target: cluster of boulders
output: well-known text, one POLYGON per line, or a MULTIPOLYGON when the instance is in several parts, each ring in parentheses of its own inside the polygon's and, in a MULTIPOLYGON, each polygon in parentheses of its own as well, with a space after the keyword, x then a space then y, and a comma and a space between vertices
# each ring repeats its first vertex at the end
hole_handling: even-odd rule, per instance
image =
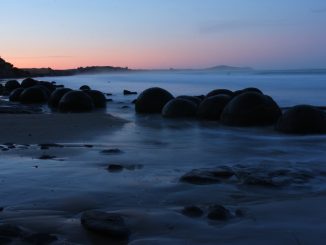
POLYGON ((283 112, 276 102, 270 96, 266 95, 260 90, 256 88, 248 88, 236 91, 232 91, 225 89, 217 89, 210 92, 205 96, 179 96, 175 98, 172 94, 161 88, 156 87, 147 89, 140 94, 135 102, 135 109, 137 113, 161 113, 163 117, 172 118, 181 118, 190 117, 218 121, 224 125, 241 127, 274 125, 276 130, 286 133, 301 134, 322 134, 326 133, 326 112, 314 106, 306 105, 301 105, 295 106, 283 112))
POLYGON ((39 81, 31 78, 27 78, 20 83, 15 80, 6 81, 5 86, 1 85, 0 90, 0 95, 8 95, 11 102, 19 102, 23 104, 38 104, 47 103, 53 109, 63 112, 86 112, 91 111, 96 108, 106 108, 106 96, 101 92, 96 90, 92 90, 89 86, 85 85, 80 88, 80 90, 73 90, 69 88, 65 88, 61 85, 56 85, 55 82, 39 81))

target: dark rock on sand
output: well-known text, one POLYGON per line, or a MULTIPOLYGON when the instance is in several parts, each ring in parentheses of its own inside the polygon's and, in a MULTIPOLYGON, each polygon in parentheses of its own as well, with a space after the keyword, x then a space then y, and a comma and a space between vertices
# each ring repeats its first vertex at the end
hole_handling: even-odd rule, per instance
POLYGON ((70 91, 63 96, 59 102, 59 106, 58 107, 61 112, 88 112, 94 109, 94 104, 91 97, 85 93, 81 91, 70 91))
POLYGON ((17 88, 15 89, 11 92, 9 96, 9 100, 13 102, 17 102, 20 101, 20 96, 21 94, 24 90, 24 88, 17 88))
POLYGON ((108 155, 113 154, 120 154, 123 152, 119 149, 115 148, 111 149, 102 150, 101 153, 106 154, 110 154, 108 155))
POLYGON ((40 87, 36 86, 27 88, 21 93, 20 98, 21 103, 29 104, 38 103, 43 103, 47 102, 48 98, 48 95, 45 91, 45 90, 40 87))
POLYGON ((198 107, 202 101, 201 99, 195 96, 192 96, 182 95, 177 97, 175 98, 177 99, 183 99, 191 101, 197 105, 198 107))
POLYGON ((134 92, 127 90, 123 90, 123 94, 126 95, 136 95, 137 93, 138 92, 134 92))
POLYGON ((326 134, 326 114, 324 111, 312 106, 308 105, 298 105, 287 110, 278 121, 276 125, 276 130, 286 133, 291 134, 326 134))
POLYGON ((6 82, 5 86, 4 86, 6 91, 10 92, 17 88, 21 87, 21 86, 17 80, 10 80, 6 82))
POLYGON ((59 102, 64 95, 69 92, 72 91, 70 88, 58 88, 53 92, 52 93, 48 101, 49 106, 53 108, 59 107, 58 106, 59 102))
POLYGON ((112 213, 108 213, 99 211, 87 211, 82 214, 81 219, 81 223, 87 230, 116 239, 120 239, 127 240, 130 234, 130 231, 126 225, 124 220, 121 215, 112 213))
POLYGON ((19 227, 15 225, 11 224, 0 224, 0 236, 13 237, 19 237, 23 235, 23 230, 19 227))
POLYGON ((43 155, 38 158, 41 160, 49 160, 54 159, 57 157, 55 156, 47 155, 43 155))
POLYGON ((183 215, 194 218, 201 217, 204 213, 202 209, 196 206, 187 206, 183 208, 181 212, 183 215))
POLYGON ((227 95, 231 97, 235 96, 233 95, 235 94, 231 91, 227 89, 216 89, 214 90, 209 92, 206 96, 206 97, 210 97, 218 95, 227 95))
POLYGON ((85 90, 91 90, 91 88, 87 85, 82 85, 79 89, 84 91, 85 90))
POLYGON ((162 112, 163 117, 174 118, 191 117, 195 117, 197 112, 197 105, 193 102, 189 100, 185 99, 181 99, 177 98, 178 99, 173 99, 171 100, 163 107, 162 112))
POLYGON ((141 93, 138 97, 136 102, 135 103, 135 109, 137 113, 161 113, 163 108, 166 104, 168 102, 174 98, 169 92, 161 88, 155 87, 147 89, 141 93))
POLYGON ((93 101, 95 107, 98 108, 105 108, 106 106, 106 99, 105 95, 101 92, 97 90, 84 90, 84 94, 85 93, 91 97, 93 101))
POLYGON ((212 96, 206 98, 205 100, 201 102, 200 106, 199 106, 197 114, 199 118, 211 120, 219 120, 222 112, 227 104, 231 101, 231 97, 227 95, 223 94, 212 96))
POLYGON ((222 221, 226 221, 232 217, 230 211, 221 205, 214 205, 210 207, 209 210, 207 217, 208 219, 222 221))
POLYGON ((124 168, 122 165, 118 164, 109 164, 107 168, 108 171, 111 172, 121 172, 124 168))
POLYGON ((240 95, 244 93, 251 92, 255 92, 261 94, 263 94, 263 92, 257 88, 251 87, 247 88, 241 90, 238 90, 234 92, 234 96, 236 96, 240 95))
POLYGON ((21 82, 21 86, 24 88, 29 88, 34 86, 38 84, 38 81, 31 78, 27 78, 25 79, 21 82))
POLYGON ((58 240, 59 239, 55 236, 47 233, 35 233, 37 234, 32 234, 24 237, 23 240, 23 241, 28 243, 31 244, 38 245, 42 245, 51 244, 53 242, 58 240))
POLYGON ((203 185, 211 184, 220 183, 220 182, 230 178, 235 175, 233 169, 227 166, 221 166, 213 168, 196 169, 192 170, 184 175, 180 178, 180 181, 192 184, 203 185))
POLYGON ((280 109, 276 103, 271 97, 254 92, 247 92, 233 98, 227 105, 223 111, 221 115, 221 122, 226 125, 233 126, 261 126, 274 124, 282 114, 280 109))

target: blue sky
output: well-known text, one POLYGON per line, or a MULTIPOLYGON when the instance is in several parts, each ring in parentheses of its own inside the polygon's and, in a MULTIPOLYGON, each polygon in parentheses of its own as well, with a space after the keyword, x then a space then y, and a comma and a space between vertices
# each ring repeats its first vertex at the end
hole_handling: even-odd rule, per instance
POLYGON ((128 66, 134 68, 170 68, 207 67, 222 64, 268 68, 326 67, 326 51, 324 47, 326 42, 326 1, 320 0, 227 0, 136 0, 27 0, 0 0, 0 19, 1 38, 0 43, 0 55, 20 67, 48 67, 65 68, 90 65, 111 65, 128 66))

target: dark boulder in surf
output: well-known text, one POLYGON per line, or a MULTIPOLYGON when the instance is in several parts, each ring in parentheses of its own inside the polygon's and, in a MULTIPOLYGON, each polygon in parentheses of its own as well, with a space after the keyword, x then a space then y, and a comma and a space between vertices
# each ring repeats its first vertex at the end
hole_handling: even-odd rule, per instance
POLYGON ((58 109, 59 107, 59 111, 64 112, 88 112, 93 110, 94 106, 94 105, 93 101, 91 97, 85 93, 81 91, 71 91, 69 92, 68 92, 60 99, 58 109))
POLYGON ((248 87, 250 88, 246 88, 241 90, 234 91, 234 96, 236 96, 240 95, 244 93, 251 92, 255 92, 260 94, 264 94, 263 93, 260 89, 253 87, 248 87))
POLYGON ((127 90, 123 90, 123 94, 126 95, 135 95, 138 93, 136 92, 127 90))
POLYGON ((183 99, 188 100, 193 102, 198 106, 199 106, 202 100, 199 98, 195 96, 182 95, 175 98, 179 99, 183 99))
POLYGON ((287 110, 278 121, 276 125, 276 130, 284 133, 293 134, 326 134, 326 114, 324 111, 312 106, 308 105, 297 105, 287 110))
POLYGON ((35 87, 32 87, 24 89, 20 95, 20 101, 21 103, 30 104, 39 103, 43 103, 47 102, 48 98, 48 95, 46 91, 42 88, 38 86, 33 86, 35 87))
POLYGON ((10 80, 6 82, 5 86, 4 86, 6 91, 10 92, 17 88, 21 87, 21 86, 17 80, 10 80))
POLYGON ((58 106, 59 102, 64 95, 69 92, 72 91, 71 89, 67 88, 58 88, 53 92, 52 93, 48 101, 49 106, 53 108, 59 107, 58 106))
POLYGON ((38 84, 38 81, 34 79, 30 78, 28 78, 24 79, 21 83, 21 86, 24 88, 29 88, 34 86, 38 84))
POLYGON ((232 217, 232 216, 229 210, 224 207, 225 206, 219 205, 214 205, 209 208, 209 212, 207 216, 208 219, 219 221, 226 221, 232 217))
POLYGON ((231 97, 235 96, 233 95, 235 94, 231 91, 227 89, 216 89, 214 90, 209 92, 206 96, 207 97, 209 97, 219 95, 227 95, 231 97))
POLYGON ((105 95, 101 92, 97 90, 84 90, 83 92, 90 96, 92 99, 95 107, 98 108, 105 108, 106 106, 106 99, 105 95))
POLYGON ((211 96, 206 98, 200 105, 197 114, 199 118, 211 120, 219 120, 222 112, 227 104, 230 102, 231 98, 229 95, 224 94, 220 94, 220 95, 211 96))
POLYGON ((221 115, 221 122, 226 125, 231 126, 262 126, 271 125, 275 123, 281 115, 281 111, 279 107, 276 103, 271 97, 254 92, 247 92, 237 96, 230 101, 224 109, 221 115))
POLYGON ((56 85, 50 82, 46 81, 40 81, 36 84, 39 85, 46 87, 52 94, 53 90, 54 92, 56 88, 56 85))
POLYGON ((155 87, 154 88, 150 88, 143 91, 138 97, 136 102, 135 103, 135 109, 137 113, 161 113, 163 108, 167 102, 168 102, 174 98, 169 92, 161 88, 155 87))
POLYGON ((163 117, 172 118, 195 117, 196 116, 197 110, 197 105, 193 102, 189 100, 177 98, 169 101, 163 108, 162 113, 163 117))
POLYGON ((91 88, 87 85, 82 85, 79 89, 83 91, 86 90, 91 90, 91 88))
POLYGON ((18 88, 14 90, 10 93, 9 98, 9 100, 13 102, 17 102, 20 101, 20 96, 21 94, 24 90, 24 88, 18 88))

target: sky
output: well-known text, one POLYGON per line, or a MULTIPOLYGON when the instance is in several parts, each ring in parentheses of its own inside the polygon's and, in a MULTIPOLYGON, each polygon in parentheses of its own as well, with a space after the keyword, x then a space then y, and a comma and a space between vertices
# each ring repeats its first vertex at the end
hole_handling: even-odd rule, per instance
POLYGON ((135 68, 163 69, 170 68, 203 68, 219 65, 248 66, 259 69, 326 68, 326 0, 151 0, 0 0, 0 56, 20 68, 41 67, 49 67, 60 69, 97 65, 108 65, 135 68))

